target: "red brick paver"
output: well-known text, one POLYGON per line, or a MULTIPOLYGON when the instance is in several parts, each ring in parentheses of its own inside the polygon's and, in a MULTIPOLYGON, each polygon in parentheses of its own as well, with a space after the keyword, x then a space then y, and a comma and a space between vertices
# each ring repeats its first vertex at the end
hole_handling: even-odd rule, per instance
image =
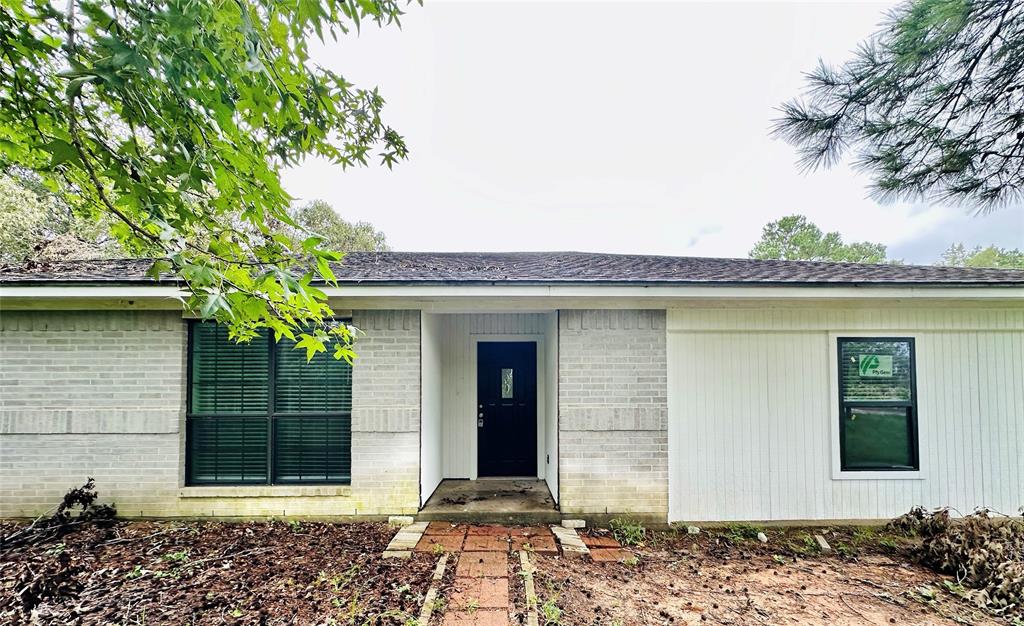
POLYGON ((509 549, 509 542, 507 536, 501 535, 467 535, 463 549, 466 551, 490 551, 507 552, 509 549))
POLYGON ((508 577, 508 568, 507 553, 501 552, 463 552, 460 556, 456 571, 456 577, 493 578, 508 577))
POLYGON ((443 626, 509 626, 508 614, 507 610, 479 610, 471 612, 456 612, 450 611, 445 614, 442 623, 443 626))
POLYGON ((511 529, 509 534, 513 536, 522 536, 526 537, 537 536, 546 536, 553 537, 552 532, 549 527, 535 526, 523 527, 511 529))
POLYGON ((483 535, 506 536, 511 534, 518 529, 512 529, 508 527, 500 525, 476 525, 468 527, 468 535, 483 535))
POLYGON ((589 548, 621 548, 621 544, 612 537, 604 536, 596 536, 582 535, 581 538, 584 544, 589 548))
POLYGON ((424 532, 425 535, 460 535, 465 536, 467 529, 465 525, 456 525, 446 522, 430 522, 427 528, 424 532))
POLYGON ((424 552, 431 552, 441 550, 448 552, 457 552, 463 549, 463 535, 458 535, 439 535, 423 536, 415 547, 415 551, 424 552), (440 548, 434 547, 439 545, 440 548))
POLYGON ((539 553, 553 554, 558 552, 556 543, 554 537, 549 534, 548 536, 513 536, 511 548, 513 552, 521 550, 528 550, 539 553))
POLYGON ((509 587, 507 578, 456 578, 450 604, 453 609, 459 610, 492 609, 507 609, 509 604, 509 587))
POLYGON ((590 551, 591 558, 596 562, 603 562, 624 561, 634 556, 629 552, 620 548, 592 548, 590 551))

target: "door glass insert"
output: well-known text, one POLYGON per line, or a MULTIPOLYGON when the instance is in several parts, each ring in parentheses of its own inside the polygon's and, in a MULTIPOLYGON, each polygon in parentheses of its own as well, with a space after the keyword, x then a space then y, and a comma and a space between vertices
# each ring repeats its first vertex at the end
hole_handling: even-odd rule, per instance
POLYGON ((501 368, 501 399, 510 399, 514 397, 514 387, 513 368, 501 368))

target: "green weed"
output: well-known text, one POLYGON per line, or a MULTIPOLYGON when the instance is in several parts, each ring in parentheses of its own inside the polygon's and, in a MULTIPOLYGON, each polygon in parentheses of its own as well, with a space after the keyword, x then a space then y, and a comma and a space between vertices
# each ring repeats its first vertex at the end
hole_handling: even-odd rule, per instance
POLYGON ((133 580, 142 577, 147 571, 140 565, 136 565, 133 569, 126 573, 125 578, 128 580, 133 580))
POLYGON ((762 528, 754 525, 739 523, 737 524, 731 524, 726 527, 726 535, 732 542, 736 543, 756 540, 758 533, 763 532, 762 528))
POLYGON ((189 550, 179 550, 181 551, 172 552, 165 554, 161 557, 162 560, 169 563, 184 563, 188 561, 189 554, 189 550))
POLYGON ((786 544, 792 552, 804 556, 814 555, 820 553, 820 547, 812 535, 805 532, 797 534, 795 538, 786 544))
POLYGON ((555 603, 553 599, 547 599, 539 608, 545 626, 559 626, 561 623, 562 611, 555 603))
POLYGON ((609 525, 616 540, 623 545, 630 546, 638 545, 644 541, 647 535, 647 530, 639 521, 627 519, 618 519, 612 519, 609 525))
POLYGON ((50 555, 57 556, 63 553, 66 547, 64 543, 58 543, 46 550, 46 554, 50 555))

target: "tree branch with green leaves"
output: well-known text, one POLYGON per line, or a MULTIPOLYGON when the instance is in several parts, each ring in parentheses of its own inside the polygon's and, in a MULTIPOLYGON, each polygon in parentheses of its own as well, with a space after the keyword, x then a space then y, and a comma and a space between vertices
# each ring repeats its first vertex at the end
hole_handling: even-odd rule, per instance
POLYGON ((1024 181, 1024 3, 1017 0, 910 0, 890 12, 880 31, 859 47, 853 58, 837 68, 822 62, 808 76, 805 96, 783 104, 773 132, 797 147, 804 168, 831 167, 852 152, 855 166, 870 174, 874 195, 881 199, 930 199, 969 204, 984 212, 1021 198, 1024 181))
POLYGON ((246 341, 267 330, 296 341, 311 356, 333 345, 335 358, 352 359, 353 327, 337 322, 317 281, 337 282, 330 264, 342 257, 314 234, 298 239, 281 233, 280 224, 302 232, 289 211, 292 199, 281 186, 280 171, 313 156, 328 159, 344 168, 380 163, 389 168, 407 156, 405 142, 381 117, 384 101, 376 89, 358 88, 340 75, 311 62, 310 39, 338 38, 369 23, 379 26, 398 25, 402 10, 396 0, 214 0, 210 2, 121 0, 70 0, 62 10, 47 0, 0 0, 0 169, 31 171, 82 215, 111 223, 111 232, 129 254, 149 253, 158 258, 149 272, 154 278, 174 276, 185 284, 187 309, 228 325, 233 338, 246 341))

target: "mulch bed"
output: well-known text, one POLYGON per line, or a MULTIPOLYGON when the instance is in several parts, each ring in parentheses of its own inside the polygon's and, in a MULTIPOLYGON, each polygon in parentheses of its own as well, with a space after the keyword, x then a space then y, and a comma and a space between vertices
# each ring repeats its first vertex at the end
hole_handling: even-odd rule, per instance
MULTIPOLYGON (((352 524, 260 522, 118 522, 108 527, 88 526, 57 541, 0 551, 0 624, 317 624, 332 623, 403 624, 418 614, 437 556, 416 553, 409 559, 382 559, 381 554, 395 531, 379 523, 352 524)), ((0 535, 8 535, 17 525, 0 522, 0 535)))

